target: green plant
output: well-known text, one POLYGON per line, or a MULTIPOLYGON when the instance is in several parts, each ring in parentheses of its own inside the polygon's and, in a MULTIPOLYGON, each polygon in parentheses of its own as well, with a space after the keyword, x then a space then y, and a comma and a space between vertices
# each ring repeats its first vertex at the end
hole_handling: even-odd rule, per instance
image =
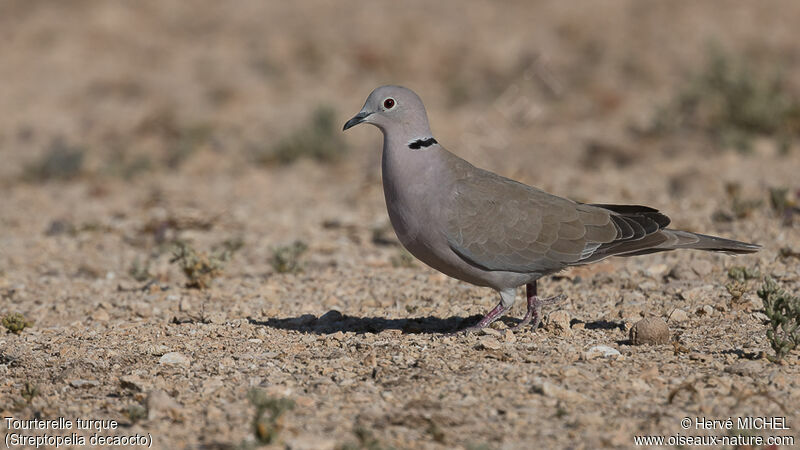
POLYGON ((256 156, 259 162, 266 164, 277 163, 285 165, 293 162, 301 158, 307 157, 322 162, 332 162, 340 159, 347 150, 347 147, 341 136, 333 109, 323 106, 314 111, 309 121, 297 130, 270 149, 256 156))
POLYGON ((33 322, 25 318, 22 314, 18 313, 14 313, 6 315, 2 319, 2 325, 10 332, 16 334, 20 334, 24 329, 33 325, 33 322))
POLYGON ((275 248, 270 262, 274 270, 279 273, 291 273, 300 272, 302 268, 300 257, 308 248, 304 242, 297 240, 291 244, 275 248))
POLYGON ((769 320, 769 327, 766 332, 767 337, 775 353, 775 357, 768 357, 771 361, 778 362, 800 344, 800 297, 793 296, 783 289, 770 277, 766 277, 758 292, 758 296, 763 300, 765 313, 769 320))
POLYGON ((147 416, 147 409, 143 406, 137 403, 129 405, 127 409, 125 410, 125 414, 128 418, 132 424, 134 424, 146 418, 147 416))
POLYGON ((728 273, 728 277, 732 280, 743 283, 749 280, 759 278, 761 277, 760 271, 756 268, 750 268, 742 266, 734 266, 729 269, 728 273))
POLYGON ((34 398, 41 394, 40 393, 38 386, 30 382, 26 382, 22 389, 21 394, 22 398, 28 403, 26 404, 31 404, 34 398))
POLYGON ((247 395, 250 402, 256 409, 255 415, 253 421, 253 430, 256 437, 261 444, 270 444, 276 442, 278 436, 282 428, 282 425, 279 420, 285 412, 293 409, 295 405, 293 399, 283 398, 279 398, 270 396, 262 389, 254 388, 249 391, 247 395))

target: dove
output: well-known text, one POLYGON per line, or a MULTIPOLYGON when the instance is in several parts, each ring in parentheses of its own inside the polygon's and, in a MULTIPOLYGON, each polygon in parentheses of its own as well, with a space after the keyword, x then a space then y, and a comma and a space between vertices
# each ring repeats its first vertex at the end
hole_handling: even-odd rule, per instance
POLYGON ((374 125, 384 134, 381 166, 384 195, 390 221, 400 242, 414 257, 443 274, 474 285, 491 288, 499 292, 500 302, 476 324, 464 330, 471 331, 482 329, 504 315, 515 303, 517 288, 526 285, 527 311, 514 330, 530 324, 535 330, 541 322, 542 307, 562 300, 562 296, 542 298, 537 293, 537 280, 570 267, 593 263, 612 256, 633 256, 679 249, 693 249, 734 254, 756 253, 759 245, 669 228, 670 219, 656 209, 640 205, 589 204, 572 201, 476 167, 447 150, 433 137, 425 108, 419 96, 410 89, 392 85, 378 87, 370 94, 361 110, 343 126, 343 131, 362 123, 374 125))

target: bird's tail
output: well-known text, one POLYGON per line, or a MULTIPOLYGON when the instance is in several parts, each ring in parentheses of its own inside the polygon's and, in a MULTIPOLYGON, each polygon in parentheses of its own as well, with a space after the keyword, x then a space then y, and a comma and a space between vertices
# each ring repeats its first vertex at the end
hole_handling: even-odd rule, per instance
POLYGON ((741 254, 747 254, 757 252, 762 246, 754 244, 686 231, 667 229, 663 229, 657 232, 667 239, 655 247, 619 254, 616 256, 632 256, 677 249, 695 249, 707 251, 721 252, 734 255, 741 254))

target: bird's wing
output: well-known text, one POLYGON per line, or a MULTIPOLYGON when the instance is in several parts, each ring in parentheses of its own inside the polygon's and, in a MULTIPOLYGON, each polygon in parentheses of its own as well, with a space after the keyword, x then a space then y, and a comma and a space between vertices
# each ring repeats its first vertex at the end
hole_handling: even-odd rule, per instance
POLYGON ((485 269, 529 273, 545 273, 559 270, 567 266, 587 263, 614 255, 634 252, 657 246, 669 238, 658 232, 669 223, 669 219, 654 209, 640 206, 594 205, 577 203, 474 167, 467 163, 458 165, 453 190, 445 212, 447 223, 446 232, 450 248, 469 263, 485 269))

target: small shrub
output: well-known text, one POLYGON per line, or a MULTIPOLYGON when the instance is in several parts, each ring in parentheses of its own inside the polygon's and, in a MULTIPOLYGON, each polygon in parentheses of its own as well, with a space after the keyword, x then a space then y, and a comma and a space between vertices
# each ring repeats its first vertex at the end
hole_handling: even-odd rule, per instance
POLYGON ((2 319, 2 325, 10 332, 16 334, 20 334, 24 329, 33 325, 33 322, 26 319, 22 314, 18 313, 14 313, 6 315, 2 319))
POLYGON ((293 409, 295 405, 293 400, 286 398, 278 398, 267 395, 262 389, 255 388, 248 391, 248 398, 251 404, 257 409, 253 421, 253 429, 257 440, 263 444, 268 444, 275 443, 283 425, 278 421, 285 412, 293 409))
POLYGON ((302 271, 302 265, 300 259, 301 255, 308 249, 307 245, 303 242, 298 240, 289 245, 279 247, 274 249, 270 262, 274 270, 279 273, 294 273, 302 271))
POLYGON ((188 244, 178 240, 174 245, 173 253, 173 257, 170 262, 178 264, 188 280, 186 286, 191 288, 204 289, 208 287, 213 279, 222 274, 225 265, 232 256, 235 251, 230 247, 223 244, 221 248, 215 251, 210 254, 206 252, 198 252, 188 244))
POLYGON ((57 139, 52 142, 41 160, 26 167, 25 172, 27 178, 36 181, 45 181, 53 179, 65 180, 77 177, 81 172, 83 168, 85 150, 82 147, 66 145, 62 139, 57 139))
POLYGON ((306 157, 325 163, 337 161, 346 153, 347 147, 341 135, 335 113, 330 107, 319 107, 312 115, 309 121, 292 134, 270 149, 256 156, 259 162, 266 164, 278 163, 284 165, 306 157))
POLYGON ((129 275, 135 280, 139 282, 144 282, 149 280, 153 278, 150 272, 150 261, 145 259, 145 263, 141 263, 138 257, 134 261, 128 271, 129 275))
POLYGON ((728 277, 733 280, 739 282, 743 283, 749 280, 759 278, 761 277, 760 271, 758 269, 741 266, 736 266, 729 269, 728 273, 728 277))
POLYGON ((765 313, 769 320, 769 327, 766 332, 767 337, 775 353, 775 357, 768 357, 771 361, 778 362, 800 344, 800 297, 793 296, 783 289, 770 277, 766 277, 758 293, 764 304, 765 313))
POLYGON ((22 389, 21 394, 22 398, 28 403, 26 404, 31 404, 34 398, 40 395, 40 391, 37 385, 30 382, 26 382, 22 389))
POLYGON ((707 65, 701 72, 690 77, 672 102, 660 109, 651 130, 658 132, 672 132, 679 129, 695 130, 707 134, 721 145, 743 151, 750 151, 754 137, 761 136, 775 137, 783 152, 788 146, 789 137, 800 135, 800 101, 788 88, 780 75, 766 73, 751 62, 737 59, 717 47, 712 47, 709 52, 707 65))

